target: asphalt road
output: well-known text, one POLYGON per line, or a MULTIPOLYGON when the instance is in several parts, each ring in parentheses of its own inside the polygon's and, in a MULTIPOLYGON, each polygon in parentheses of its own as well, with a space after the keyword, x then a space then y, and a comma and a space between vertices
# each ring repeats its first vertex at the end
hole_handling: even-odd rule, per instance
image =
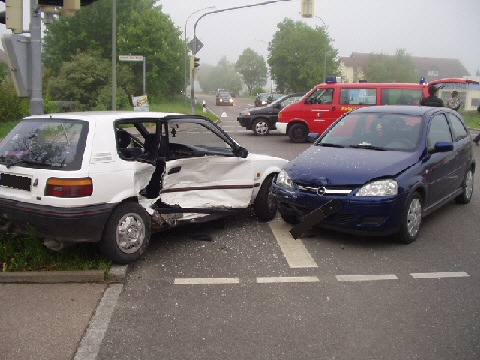
MULTIPOLYGON (((321 230, 296 241, 288 238, 289 227, 277 219, 269 223, 262 223, 249 213, 217 223, 179 228, 155 235, 147 254, 133 266, 119 299, 101 347, 98 359, 387 359, 480 359, 480 353, 480 226, 479 217, 480 203, 479 174, 477 170, 474 198, 469 205, 450 204, 424 219, 421 235, 415 243, 401 246, 387 238, 359 237, 321 230)), ((234 107, 220 107, 211 102, 213 98, 198 96, 199 100, 205 99, 213 111, 222 118, 221 126, 250 151, 292 159, 310 145, 291 143, 286 136, 274 133, 267 137, 258 137, 237 125, 236 115, 254 101, 237 98, 234 107)), ((480 149, 475 147, 475 156, 479 159, 480 149)))

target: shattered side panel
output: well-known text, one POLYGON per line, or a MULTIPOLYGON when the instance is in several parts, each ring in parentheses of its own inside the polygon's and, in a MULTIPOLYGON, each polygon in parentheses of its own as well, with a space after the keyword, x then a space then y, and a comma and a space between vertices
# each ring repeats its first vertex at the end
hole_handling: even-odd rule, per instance
POLYGON ((246 208, 250 205, 253 189, 253 166, 249 160, 235 157, 207 156, 168 161, 161 194, 161 199, 163 203, 173 206, 179 206, 183 208, 246 208))

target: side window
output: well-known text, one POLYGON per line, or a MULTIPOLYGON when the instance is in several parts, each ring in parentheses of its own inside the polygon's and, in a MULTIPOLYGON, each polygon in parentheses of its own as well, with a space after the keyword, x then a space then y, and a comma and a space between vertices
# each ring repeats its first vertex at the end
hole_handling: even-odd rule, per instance
POLYGON ((295 102, 297 102, 303 97, 301 96, 296 96, 288 98, 283 101, 282 100, 281 106, 282 108, 295 102))
POLYGON ((449 120, 452 127, 454 137, 454 141, 458 141, 466 137, 467 136, 467 132, 463 124, 460 119, 453 114, 447 114, 449 120))
POLYGON ((451 132, 450 134, 450 128, 446 119, 443 114, 438 114, 433 117, 430 123, 430 126, 428 134, 428 149, 433 149, 437 142, 452 142, 451 132))
POLYGON ((340 105, 375 105, 377 97, 377 89, 351 89, 345 88, 341 89, 340 96, 340 105))
POLYGON ((116 136, 118 153, 123 160, 133 160, 138 159, 139 156, 143 154, 142 160, 148 159, 152 161, 156 151, 155 147, 156 129, 157 126, 155 122, 135 122, 137 121, 127 123, 123 122, 116 125, 116 136))
POLYGON ((384 105, 418 105, 423 93, 422 89, 382 89, 382 95, 381 104, 384 105))
POLYGON ((313 93, 312 93, 305 103, 309 104, 332 104, 333 102, 333 97, 334 89, 328 88, 330 89, 318 89, 313 93))

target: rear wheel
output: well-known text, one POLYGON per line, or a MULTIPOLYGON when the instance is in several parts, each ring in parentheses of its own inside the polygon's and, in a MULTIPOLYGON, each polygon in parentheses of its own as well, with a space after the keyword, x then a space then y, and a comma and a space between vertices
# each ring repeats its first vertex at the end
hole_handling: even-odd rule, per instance
POLYGON ((254 202, 254 209, 257 216, 260 220, 264 221, 268 221, 272 220, 275 216, 277 209, 277 203, 275 198, 272 192, 272 186, 274 174, 270 174, 264 181, 254 202))
POLYGON ((422 198, 418 191, 409 196, 402 213, 402 224, 400 229, 397 235, 398 240, 403 243, 407 244, 411 243, 415 241, 419 233, 422 219, 422 198))
POLYGON ((253 131, 255 135, 258 135, 263 136, 268 135, 270 129, 269 126, 268 122, 264 119, 257 119, 254 123, 253 127, 253 131))
POLYGON ((150 219, 144 208, 137 203, 133 202, 126 202, 118 206, 112 213, 107 223, 101 240, 99 244, 100 250, 103 255, 114 262, 121 264, 127 264, 136 261, 145 251, 148 245, 151 234, 151 228, 150 219))
POLYGON ((463 193, 455 198, 455 202, 462 204, 467 204, 469 203, 471 199, 473 194, 474 180, 473 170, 469 169, 465 176, 463 183, 462 182, 463 193))
POLYGON ((288 136, 289 136, 291 141, 295 143, 302 143, 307 141, 308 137, 308 128, 305 124, 301 124, 300 123, 292 125, 288 132, 288 136))

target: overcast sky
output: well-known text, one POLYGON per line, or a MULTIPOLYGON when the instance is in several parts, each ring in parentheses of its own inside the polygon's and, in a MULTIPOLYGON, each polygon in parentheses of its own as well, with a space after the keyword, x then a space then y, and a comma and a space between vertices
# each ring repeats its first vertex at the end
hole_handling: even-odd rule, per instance
MULTIPOLYGON (((340 56, 350 56, 352 52, 395 54, 397 49, 403 48, 413 56, 459 59, 473 77, 480 66, 480 0, 315 0, 315 18, 304 19, 300 16, 301 0, 291 0, 260 6, 207 15, 198 22, 196 34, 205 46, 197 54, 202 63, 214 65, 225 55, 230 62, 235 63, 243 50, 249 47, 267 58, 267 47, 277 29, 277 24, 285 18, 300 20, 313 27, 327 25, 329 34, 340 56)), ((205 12, 264 2, 264 0, 159 0, 156 4, 161 5, 164 13, 168 14, 183 33, 187 18, 195 11, 212 6, 216 8, 196 12, 187 21, 187 38, 192 38, 194 22, 205 12)))

